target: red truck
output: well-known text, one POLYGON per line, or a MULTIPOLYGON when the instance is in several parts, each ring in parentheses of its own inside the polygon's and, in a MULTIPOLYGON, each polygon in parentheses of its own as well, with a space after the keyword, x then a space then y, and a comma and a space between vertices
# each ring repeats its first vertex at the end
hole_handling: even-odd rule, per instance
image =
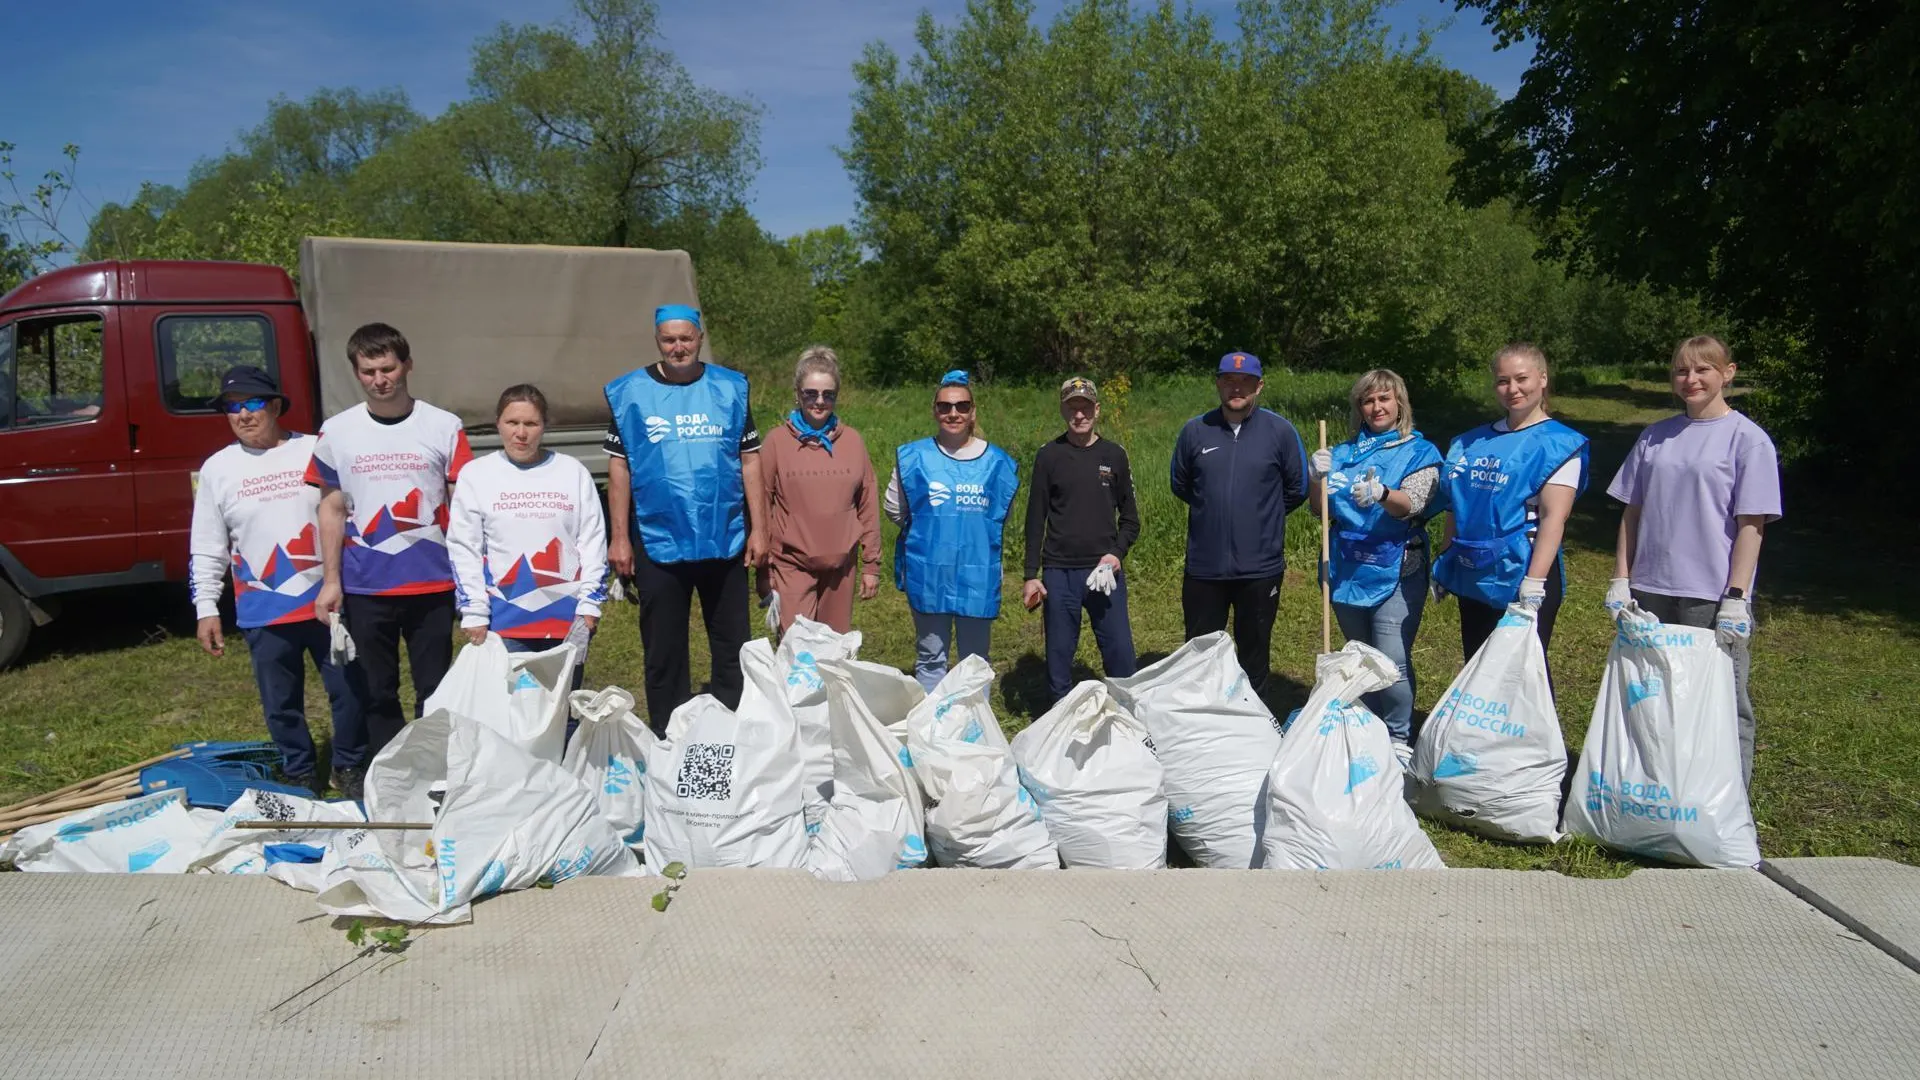
POLYGON ((412 392, 463 417, 477 453, 497 447, 492 410, 498 391, 515 382, 536 381, 548 394, 554 414, 547 445, 579 457, 600 477, 606 472, 599 445, 609 415, 599 387, 650 358, 653 306, 697 302, 690 259, 680 251, 315 239, 301 247, 301 287, 280 267, 232 263, 149 261, 91 263, 51 271, 0 297, 0 668, 17 661, 34 627, 55 617, 61 597, 83 590, 186 580, 193 482, 202 461, 233 438, 226 417, 213 406, 220 376, 243 363, 275 373, 291 404, 284 423, 294 430, 316 432, 322 419, 361 401, 344 351, 346 337, 363 322, 388 321, 408 335, 415 359, 412 392))

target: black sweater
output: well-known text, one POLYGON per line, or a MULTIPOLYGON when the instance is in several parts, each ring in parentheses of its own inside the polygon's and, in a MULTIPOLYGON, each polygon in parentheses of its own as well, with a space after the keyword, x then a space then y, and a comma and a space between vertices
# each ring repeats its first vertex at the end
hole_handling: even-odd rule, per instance
POLYGON ((1141 532, 1127 454, 1118 444, 1103 438, 1084 448, 1073 445, 1064 434, 1038 450, 1030 484, 1025 533, 1025 578, 1037 578, 1041 565, 1062 568, 1092 568, 1108 553, 1123 558, 1141 532))

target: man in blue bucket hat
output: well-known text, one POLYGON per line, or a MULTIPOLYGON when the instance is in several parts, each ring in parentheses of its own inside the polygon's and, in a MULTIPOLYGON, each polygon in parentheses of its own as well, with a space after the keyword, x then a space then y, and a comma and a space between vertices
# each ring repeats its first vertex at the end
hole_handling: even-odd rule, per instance
POLYGON ((617 574, 633 579, 638 590, 648 720, 655 734, 664 735, 670 713, 692 697, 688 635, 692 598, 698 594, 711 652, 711 693, 729 708, 737 708, 742 689, 739 651, 750 635, 748 565, 757 565, 764 550, 765 497, 759 474, 760 438, 749 411, 749 386, 744 374, 700 360, 704 334, 699 311, 690 305, 668 304, 655 311, 655 342, 660 361, 613 380, 604 390, 613 415, 603 446, 609 458, 609 563, 617 574))
POLYGON ((1180 433, 1171 461, 1171 491, 1190 507, 1182 602, 1187 639, 1226 629, 1231 610, 1237 658, 1256 692, 1264 690, 1270 671, 1270 642, 1285 565, 1285 517, 1305 501, 1307 490, 1306 456, 1301 438, 1290 422, 1257 404, 1264 385, 1262 361, 1251 353, 1236 350, 1221 357, 1215 373, 1220 406, 1188 422, 1180 433))

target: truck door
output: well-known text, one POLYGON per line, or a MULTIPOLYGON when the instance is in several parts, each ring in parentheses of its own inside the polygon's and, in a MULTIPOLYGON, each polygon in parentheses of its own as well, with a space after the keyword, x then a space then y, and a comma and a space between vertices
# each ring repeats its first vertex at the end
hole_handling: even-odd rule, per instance
POLYGON ((76 586, 75 578, 129 574, 135 566, 135 516, 126 400, 119 376, 117 328, 103 309, 54 311, 18 317, 0 328, 0 546, 19 587, 30 596, 76 586))
POLYGON ((169 581, 186 578, 195 474, 208 456, 235 440, 228 420, 216 405, 221 379, 229 369, 243 365, 261 368, 280 378, 274 319, 263 311, 178 311, 141 307, 127 310, 123 330, 128 407, 132 424, 132 457, 138 556, 141 561, 162 561, 169 581))

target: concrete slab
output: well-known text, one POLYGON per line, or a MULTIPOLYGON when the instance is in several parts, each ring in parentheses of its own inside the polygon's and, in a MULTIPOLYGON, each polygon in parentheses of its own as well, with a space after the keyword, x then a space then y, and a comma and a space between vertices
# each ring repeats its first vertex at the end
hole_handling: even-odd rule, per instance
POLYGON ((476 905, 473 925, 421 930, 403 954, 360 957, 331 917, 318 913, 311 896, 258 877, 0 874, 0 907, 7 931, 0 939, 0 1077, 272 1076, 458 1075, 463 1077, 572 1075, 586 1057, 652 934, 662 925, 637 883, 594 878, 495 898, 476 905))
POLYGON ((1906 1076, 1920 1053, 1920 977, 1754 872, 1643 871, 1624 881, 1577 881, 1550 874, 1478 871, 1312 874, 1185 871, 1104 874, 917 871, 858 886, 817 883, 799 873, 696 871, 664 916, 646 906, 657 883, 589 878, 478 904, 473 925, 421 931, 403 956, 360 957, 306 895, 258 878, 1 874, 0 1077, 525 1076, 995 1076, 1261 1076, 1314 1072, 1340 1076, 1906 1076))
POLYGON ((1920 868, 1879 859, 1842 857, 1838 858, 1802 858, 1770 860, 1770 865, 1803 888, 1808 889, 1913 958, 1920 958, 1920 868))
POLYGON ((1622 881, 1578 881, 1547 874, 1460 871, 1322 874, 1256 872, 1020 873, 914 872, 859 886, 822 886, 797 875, 706 871, 693 874, 583 1075, 620 1077, 642 1060, 653 1077, 1269 1076, 1278 1074, 1415 1077, 1906 1076, 1920 1053, 1920 979, 1753 872, 1641 871, 1622 881))

